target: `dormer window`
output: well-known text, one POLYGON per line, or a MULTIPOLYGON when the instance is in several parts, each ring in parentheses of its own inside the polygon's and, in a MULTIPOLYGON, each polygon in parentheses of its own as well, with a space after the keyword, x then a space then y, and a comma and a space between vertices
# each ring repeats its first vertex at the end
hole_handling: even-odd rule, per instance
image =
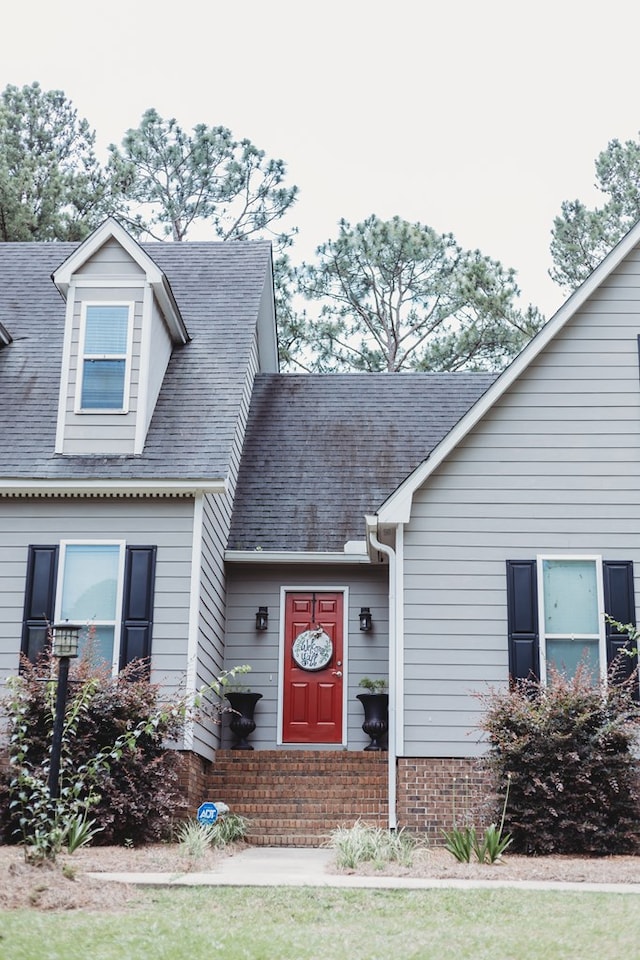
POLYGON ((129 374, 131 346, 133 303, 83 303, 81 333, 81 356, 80 373, 76 398, 76 412, 127 412, 129 396, 129 374))

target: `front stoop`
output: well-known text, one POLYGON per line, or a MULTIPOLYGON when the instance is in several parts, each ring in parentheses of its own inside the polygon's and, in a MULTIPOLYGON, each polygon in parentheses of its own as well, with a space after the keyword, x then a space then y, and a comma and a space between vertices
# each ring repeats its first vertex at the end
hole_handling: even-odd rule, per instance
POLYGON ((387 789, 387 754, 361 751, 334 751, 294 750, 245 751, 219 750, 210 769, 208 780, 208 799, 226 802, 232 811, 250 819, 249 842, 258 845, 320 847, 336 826, 350 826, 359 819, 375 826, 386 826, 388 814, 387 789))

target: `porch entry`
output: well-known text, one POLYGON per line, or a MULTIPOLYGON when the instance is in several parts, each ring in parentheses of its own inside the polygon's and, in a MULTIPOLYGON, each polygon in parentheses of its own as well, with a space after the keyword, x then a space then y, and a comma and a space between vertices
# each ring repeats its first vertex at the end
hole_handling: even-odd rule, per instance
POLYGON ((287 592, 285 596, 285 613, 283 711, 283 743, 336 744, 342 743, 343 687, 343 611, 344 597, 342 593, 313 591, 301 593, 287 592))

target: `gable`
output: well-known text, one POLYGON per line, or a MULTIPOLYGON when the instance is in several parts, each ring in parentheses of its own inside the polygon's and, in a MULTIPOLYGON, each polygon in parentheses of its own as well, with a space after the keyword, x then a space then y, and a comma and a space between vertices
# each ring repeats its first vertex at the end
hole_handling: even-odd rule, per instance
POLYGON ((608 323, 621 312, 616 303, 627 304, 626 310, 637 311, 640 304, 636 291, 638 284, 638 247, 640 243, 640 222, 619 243, 600 265, 500 376, 493 385, 449 433, 421 466, 408 477, 377 512, 381 523, 407 522, 410 518, 412 499, 415 492, 457 448, 464 439, 496 404, 499 400, 548 347, 576 314, 583 310, 588 312, 603 297, 611 303, 598 312, 605 331, 608 323))

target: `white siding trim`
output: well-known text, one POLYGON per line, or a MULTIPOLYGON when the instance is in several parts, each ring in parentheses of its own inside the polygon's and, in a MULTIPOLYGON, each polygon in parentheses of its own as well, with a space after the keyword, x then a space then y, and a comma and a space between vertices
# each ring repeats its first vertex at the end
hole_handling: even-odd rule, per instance
POLYGON ((400 524, 396 528, 396 567, 395 612, 395 647, 396 675, 395 680, 397 689, 396 710, 396 755, 404 755, 404 658, 405 654, 404 649, 404 525, 400 524))
MULTIPOLYGON (((199 643, 200 609, 200 598, 201 586, 200 582, 203 536, 204 498, 203 493, 198 493, 194 500, 190 587, 189 616, 189 624, 187 646, 187 657, 186 678, 185 682, 187 697, 197 692, 197 674, 199 643)), ((194 743, 194 724, 192 720, 185 725, 184 742, 185 749, 193 749, 194 743)))
POLYGON ((71 352, 76 293, 76 287, 73 283, 69 289, 66 305, 65 323, 63 345, 62 363, 61 367, 57 423, 55 449, 55 453, 62 454, 64 447, 64 438, 66 418, 66 410, 71 362, 71 352))
POLYGON ((381 522, 409 523, 414 493, 436 469, 547 346, 628 254, 640 241, 640 220, 570 297, 459 422, 434 449, 429 456, 397 489, 380 508, 378 515, 381 522))
POLYGON ((107 479, 101 480, 0 480, 0 496, 33 496, 40 497, 73 496, 86 497, 99 496, 113 497, 126 496, 139 497, 150 496, 194 496, 199 492, 215 494, 222 494, 226 492, 226 481, 195 479, 181 481, 169 480, 144 480, 140 479, 128 480, 107 479))
POLYGON ((348 729, 348 665, 349 661, 348 648, 348 637, 349 586, 338 586, 324 585, 302 585, 280 586, 280 595, 279 636, 278 643, 278 691, 276 743, 278 747, 284 746, 288 747, 303 746, 312 749, 314 744, 306 744, 284 743, 282 730, 283 726, 284 667, 285 645, 285 617, 286 593, 306 593, 310 592, 323 593, 341 593, 343 597, 343 651, 342 680, 343 684, 342 723, 342 743, 328 745, 335 747, 347 747, 348 729))
POLYGON ((286 551, 262 551, 256 550, 252 551, 226 550, 224 561, 234 563, 292 563, 299 564, 303 563, 320 564, 324 563, 365 564, 370 565, 371 561, 368 555, 362 554, 346 554, 342 552, 286 551))

